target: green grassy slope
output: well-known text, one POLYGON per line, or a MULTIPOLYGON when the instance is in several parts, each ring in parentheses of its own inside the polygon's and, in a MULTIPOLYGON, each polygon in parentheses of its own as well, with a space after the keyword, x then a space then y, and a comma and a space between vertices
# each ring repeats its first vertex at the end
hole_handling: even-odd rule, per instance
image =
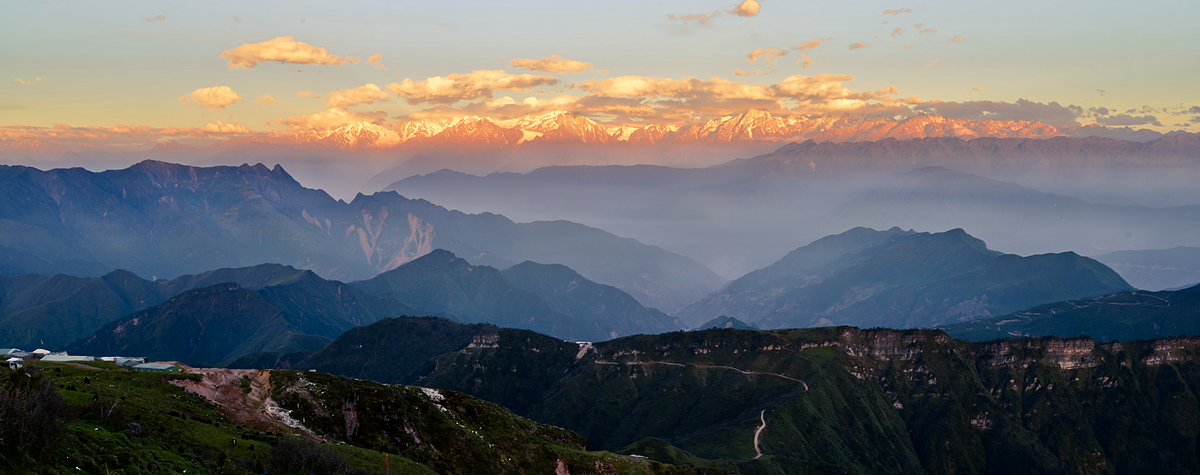
MULTIPOLYGON (((274 372, 254 383, 255 389, 240 380, 212 387, 226 394, 270 395, 282 409, 326 442, 316 445, 300 439, 305 430, 292 428, 272 418, 262 418, 263 400, 246 407, 230 404, 219 406, 172 383, 211 384, 198 375, 143 373, 120 369, 106 362, 79 364, 33 363, 41 372, 35 377, 47 380, 70 405, 55 418, 65 425, 65 433, 44 453, 0 449, 0 464, 13 473, 47 474, 62 473, 148 474, 167 473, 205 473, 222 474, 291 473, 280 462, 296 467, 296 460, 280 460, 280 454, 300 458, 322 453, 341 462, 337 473, 354 474, 383 473, 385 456, 391 473, 408 474, 460 473, 551 474, 561 465, 574 474, 662 474, 709 473, 623 456, 583 451, 578 436, 568 431, 523 419, 499 406, 449 391, 433 392, 414 387, 391 386, 316 373, 274 372), (253 423, 243 421, 251 414, 259 414, 253 423)), ((0 369, 0 397, 8 397, 13 377, 24 380, 24 374, 0 369)))

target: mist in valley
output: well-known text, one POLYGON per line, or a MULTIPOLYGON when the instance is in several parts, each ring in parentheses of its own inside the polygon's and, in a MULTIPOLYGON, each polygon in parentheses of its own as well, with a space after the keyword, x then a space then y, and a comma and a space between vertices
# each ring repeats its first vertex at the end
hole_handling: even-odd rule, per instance
POLYGON ((1130 167, 1122 164, 1078 168, 1031 166, 1017 169, 981 166, 968 160, 915 160, 850 167, 829 171, 782 162, 768 155, 702 168, 683 169, 654 166, 598 166, 548 167, 525 173, 469 174, 447 170, 409 177, 383 187, 411 198, 419 198, 469 213, 496 212, 519 222, 562 219, 578 222, 686 255, 730 280, 771 263, 790 251, 822 237, 859 226, 881 229, 896 227, 931 233, 960 228, 985 241, 991 249, 1022 255, 1071 251, 1088 257, 1126 250, 1148 250, 1200 245, 1200 193, 1194 185, 1200 174, 1184 165, 1130 167))

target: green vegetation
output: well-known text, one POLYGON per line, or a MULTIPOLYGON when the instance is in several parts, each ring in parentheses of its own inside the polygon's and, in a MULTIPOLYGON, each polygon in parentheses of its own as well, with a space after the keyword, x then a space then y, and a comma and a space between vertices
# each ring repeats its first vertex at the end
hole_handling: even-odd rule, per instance
MULTIPOLYGON (((277 422, 260 421, 246 426, 233 422, 262 407, 218 406, 172 383, 209 384, 198 374, 137 373, 102 361, 83 364, 35 363, 19 371, 0 370, 0 425, 4 430, 0 445, 0 464, 6 472, 40 474, 71 473, 136 474, 179 473, 248 474, 267 472, 283 474, 355 474, 382 473, 386 463, 392 474, 480 473, 547 474, 562 465, 573 474, 669 474, 706 473, 632 457, 583 451, 581 437, 569 431, 525 420, 500 407, 457 393, 352 380, 320 373, 274 372, 270 375, 270 393, 291 416, 323 438, 324 442, 277 422)), ((243 378, 236 378, 233 387, 244 386, 243 378)))
MULTIPOLYGON (((417 374, 395 370, 427 386, 462 392, 504 406, 530 419, 575 431, 586 439, 586 448, 646 456, 657 462, 744 473, 1124 473, 1141 463, 1155 468, 1145 473, 1194 473, 1200 462, 1192 448, 1200 431, 1200 340, 1178 339, 1099 345, 1089 339, 1022 339, 973 344, 930 330, 861 330, 850 327, 761 331, 722 329, 635 336, 582 346, 523 330, 503 329, 474 338, 468 346, 443 354, 417 374), (755 459, 754 434, 766 420, 758 445, 764 456, 755 459)), ((389 320, 393 337, 404 333, 408 320, 389 320)), ((361 366, 387 365, 382 359, 361 366)))
POLYGON ((749 324, 735 318, 723 315, 702 324, 692 330, 701 330, 712 329, 729 328, 741 330, 758 330, 759 328, 752 324, 749 324))
MULTIPOLYGON (((320 350, 294 364, 295 369, 315 369, 321 372, 392 384, 415 384, 423 377, 434 370, 436 357, 456 351, 469 345, 475 337, 499 331, 498 327, 487 324, 462 325, 445 319, 433 317, 399 317, 381 320, 370 325, 351 329, 320 350)), ((276 366, 260 366, 265 369, 276 366)))

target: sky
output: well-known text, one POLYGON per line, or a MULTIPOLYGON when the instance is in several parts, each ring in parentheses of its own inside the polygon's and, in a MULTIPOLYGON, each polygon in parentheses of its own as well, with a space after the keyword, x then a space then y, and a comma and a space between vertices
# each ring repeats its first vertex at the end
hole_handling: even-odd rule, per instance
POLYGON ((920 3, 748 1, 394 2, 238 2, 9 0, 0 21, 0 138, 18 138, 16 126, 166 130, 165 136, 217 137, 249 133, 284 133, 334 127, 359 118, 393 126, 408 119, 478 115, 501 119, 550 110, 571 110, 610 124, 684 124, 756 108, 777 114, 906 116, 926 111, 964 118, 1039 120, 1052 125, 1099 124, 1200 132, 1200 28, 1200 2, 924 2, 920 3))

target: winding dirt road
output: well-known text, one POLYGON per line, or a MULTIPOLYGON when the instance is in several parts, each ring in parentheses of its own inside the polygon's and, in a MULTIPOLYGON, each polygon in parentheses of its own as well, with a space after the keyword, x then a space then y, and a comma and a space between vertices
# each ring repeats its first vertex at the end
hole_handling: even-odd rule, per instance
MULTIPOLYGON (((748 375, 769 375, 801 383, 806 391, 809 389, 806 383, 802 380, 784 375, 775 373, 752 371, 745 371, 734 367, 717 365, 692 365, 699 368, 713 368, 733 370, 748 375)), ((656 361, 638 362, 622 362, 593 361, 597 364, 604 364, 615 365, 619 364, 642 365, 658 364, 676 366, 688 366, 688 365, 677 363, 656 361)))
POLYGON ((762 453, 759 446, 759 440, 761 432, 765 429, 766 425, 765 418, 765 409, 760 414, 760 420, 762 425, 757 429, 755 433, 753 442, 756 453, 755 459, 761 458, 763 454, 762 453))

